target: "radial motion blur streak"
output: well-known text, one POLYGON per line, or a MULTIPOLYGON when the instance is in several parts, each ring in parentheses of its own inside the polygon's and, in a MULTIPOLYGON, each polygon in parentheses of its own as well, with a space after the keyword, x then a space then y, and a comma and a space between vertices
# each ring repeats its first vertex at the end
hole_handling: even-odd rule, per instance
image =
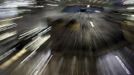
POLYGON ((0 75, 134 75, 134 15, 134 0, 0 0, 0 75))

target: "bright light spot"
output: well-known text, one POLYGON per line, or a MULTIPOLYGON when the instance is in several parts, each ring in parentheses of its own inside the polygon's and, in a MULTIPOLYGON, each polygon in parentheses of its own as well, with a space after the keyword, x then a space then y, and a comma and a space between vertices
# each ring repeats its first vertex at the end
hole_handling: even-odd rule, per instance
POLYGON ((92 21, 90 21, 91 26, 94 27, 95 27, 92 21))
POLYGON ((131 15, 131 17, 134 17, 134 15, 131 15))
POLYGON ((87 8, 91 7, 89 6, 91 5, 87 5, 87 8))

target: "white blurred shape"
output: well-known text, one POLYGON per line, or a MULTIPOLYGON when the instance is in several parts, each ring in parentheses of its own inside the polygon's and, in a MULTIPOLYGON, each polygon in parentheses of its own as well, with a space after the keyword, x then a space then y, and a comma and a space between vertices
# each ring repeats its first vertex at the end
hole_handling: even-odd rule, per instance
POLYGON ((88 9, 90 6, 91 5, 87 5, 88 9))
POLYGON ((129 7, 126 9, 130 10, 134 9, 134 7, 129 7))
POLYGON ((124 4, 133 4, 134 2, 134 0, 124 0, 124 4))
POLYGON ((49 6, 60 6, 57 4, 46 4, 49 6))
POLYGON ((100 11, 99 10, 95 10, 96 13, 100 13, 100 11))
POLYGON ((92 21, 90 21, 91 26, 94 27, 95 27, 92 21))
POLYGON ((134 15, 131 15, 131 17, 134 17, 134 15))

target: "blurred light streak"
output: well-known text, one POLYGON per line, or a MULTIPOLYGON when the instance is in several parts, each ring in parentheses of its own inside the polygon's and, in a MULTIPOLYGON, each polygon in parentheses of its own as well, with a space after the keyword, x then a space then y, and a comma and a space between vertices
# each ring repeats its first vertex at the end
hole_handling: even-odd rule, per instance
POLYGON ((42 44, 50 38, 50 35, 48 35, 44 37, 38 36, 37 39, 34 40, 25 46, 24 48, 29 49, 33 51, 33 50, 37 50, 42 44))
POLYGON ((17 31, 13 31, 11 32, 7 32, 0 35, 0 41, 1 41, 8 38, 17 34, 17 31))
POLYGON ((0 62, 2 60, 11 54, 17 49, 15 48, 12 49, 0 56, 0 62))
POLYGON ((14 25, 16 25, 16 23, 12 23, 8 24, 4 24, 0 25, 0 28, 8 27, 14 25))
POLYGON ((130 75, 131 74, 129 70, 127 68, 123 63, 119 57, 117 56, 115 56, 116 58, 119 62, 128 75, 130 75))
POLYGON ((44 8, 44 6, 43 5, 39 5, 37 6, 28 6, 26 7, 35 8, 44 8))
POLYGON ((6 24, 0 25, 0 31, 2 31, 16 27, 18 25, 15 23, 9 23, 11 24, 6 24))
MULTIPOLYGON (((36 54, 37 47, 36 50, 35 50, 28 56, 20 63, 22 64, 30 59, 30 57, 31 57, 35 54, 36 54)), ((31 44, 34 44, 34 41, 37 45, 37 40, 39 39, 37 39, 35 40, 27 45, 27 46, 24 47, 27 48, 30 46, 34 46, 31 44)), ((46 41, 51 37, 49 37, 47 38, 46 36, 45 40, 40 40, 41 41, 44 43, 46 41)), ((41 42, 40 47, 42 44, 41 42)), ((39 46, 38 45, 38 47, 39 47, 39 46)))
POLYGON ((42 32, 37 35, 40 36, 44 34, 45 34, 53 28, 51 26, 49 27, 42 32))
POLYGON ((19 65, 20 66, 30 59, 30 58, 36 54, 36 50, 34 51, 27 56, 19 65))
POLYGON ((40 39, 40 42, 37 42, 35 41, 37 41, 37 39, 33 41, 35 42, 31 42, 31 43, 27 45, 20 51, 8 60, 2 64, 0 66, 1 69, 5 69, 6 68, 16 61, 27 52, 29 51, 28 48, 29 46, 34 47, 33 49, 36 50, 46 41, 50 38, 50 35, 49 35, 45 37, 39 37, 43 39, 40 39), (35 46, 32 46, 33 44, 34 43, 36 42, 36 43, 37 44, 38 43, 37 47, 36 45, 35 46))
POLYGON ((2 64, 0 66, 1 69, 4 69, 11 65, 13 63, 23 55, 28 51, 26 49, 22 49, 22 50, 18 52, 15 56, 12 57, 8 60, 2 64))
POLYGON ((100 13, 100 11, 99 10, 95 10, 96 13, 100 13))
POLYGON ((64 61, 64 57, 61 57, 61 58, 58 64, 57 65, 57 69, 55 71, 55 75, 59 75, 60 68, 61 68, 64 61))
POLYGON ((17 36, 13 36, 13 37, 7 39, 1 42, 0 45, 5 45, 10 42, 13 42, 11 43, 16 42, 19 41, 15 39, 17 39, 17 36), (16 40, 16 41, 15 42, 15 40, 16 40))
POLYGON ((22 16, 17 16, 19 17, 9 18, 2 20, 0 20, 0 23, 3 22, 14 20, 16 20, 24 17, 22 16))
POLYGON ((49 6, 60 6, 57 4, 46 4, 49 6))
POLYGON ((133 10, 134 8, 134 7, 129 7, 126 9, 131 10, 133 10))
POLYGON ((134 0, 124 0, 123 2, 124 6, 126 4, 134 4, 134 0))
POLYGON ((49 59, 48 57, 48 60, 44 66, 41 70, 38 75, 41 75, 42 72, 43 74, 43 72, 46 68, 48 64, 53 56, 52 54, 49 59))
POLYGON ((48 50, 46 53, 40 56, 41 59, 36 66, 32 71, 30 74, 31 75, 38 75, 39 72, 40 74, 40 72, 44 66, 45 65, 49 64, 46 62, 49 61, 49 56, 51 59, 51 50, 48 50))
POLYGON ((75 56, 73 56, 73 58, 71 66, 71 70, 72 72, 71 73, 72 75, 76 73, 74 73, 75 67, 75 65, 77 61, 77 57, 75 56))
POLYGON ((20 35, 19 34, 19 39, 22 39, 27 36, 35 33, 39 31, 40 30, 42 29, 40 27, 36 27, 38 28, 35 28, 24 33, 20 35))
POLYGON ((130 16, 134 18, 134 15, 130 15, 130 16))
POLYGON ((42 44, 50 38, 50 35, 43 37, 39 37, 37 41, 32 43, 32 45, 26 48, 29 50, 34 51, 32 50, 37 50, 42 44))

